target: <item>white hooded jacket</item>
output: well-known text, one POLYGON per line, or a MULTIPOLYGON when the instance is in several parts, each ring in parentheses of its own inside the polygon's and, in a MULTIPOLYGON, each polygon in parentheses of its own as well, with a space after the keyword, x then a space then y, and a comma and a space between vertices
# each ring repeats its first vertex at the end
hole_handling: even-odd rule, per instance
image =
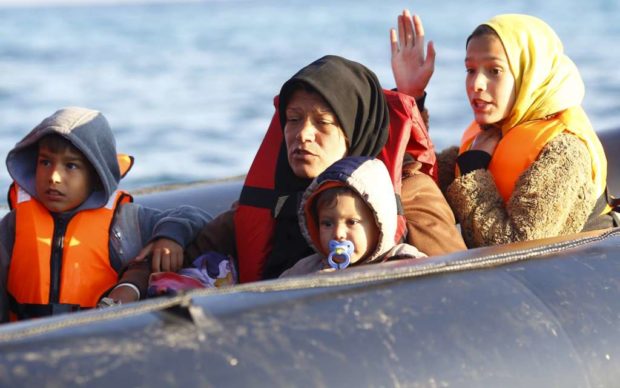
POLYGON ((382 262, 397 259, 426 257, 426 255, 410 244, 395 244, 394 239, 397 227, 397 201, 389 174, 385 166, 380 160, 367 157, 347 157, 336 162, 317 177, 304 192, 299 209, 298 214, 302 234, 317 253, 303 259, 282 274, 281 277, 293 276, 306 274, 330 268, 327 262, 326 253, 321 248, 319 240, 318 226, 312 213, 313 205, 318 193, 335 183, 353 190, 364 201, 373 214, 380 233, 377 244, 373 251, 361 260, 351 264, 352 266, 382 262))

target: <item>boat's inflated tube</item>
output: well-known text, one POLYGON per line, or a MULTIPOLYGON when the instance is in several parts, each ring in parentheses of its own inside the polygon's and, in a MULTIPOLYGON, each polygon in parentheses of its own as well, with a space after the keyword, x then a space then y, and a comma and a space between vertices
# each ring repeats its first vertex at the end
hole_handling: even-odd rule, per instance
MULTIPOLYGON (((171 298, 159 298, 130 305, 21 322, 0 326, 0 386, 258 386, 396 386, 521 387, 525 386, 584 387, 614 387, 620 379, 620 228, 549 239, 475 249, 442 257, 364 266, 329 274, 254 283, 171 298)), ((618 194, 618 155, 609 150, 609 187, 618 194)), ((604 144, 618 150, 620 131, 600 134, 604 144)), ((210 190, 207 185, 201 192, 207 211, 210 190)))
POLYGON ((620 228, 609 232, 582 234, 564 238, 477 249, 440 258, 395 262, 357 268, 324 275, 256 283, 169 299, 161 298, 128 306, 8 325, 0 329, 0 386, 77 385, 84 381, 93 386, 309 386, 425 386, 509 387, 546 386, 612 387, 620 380, 620 228))

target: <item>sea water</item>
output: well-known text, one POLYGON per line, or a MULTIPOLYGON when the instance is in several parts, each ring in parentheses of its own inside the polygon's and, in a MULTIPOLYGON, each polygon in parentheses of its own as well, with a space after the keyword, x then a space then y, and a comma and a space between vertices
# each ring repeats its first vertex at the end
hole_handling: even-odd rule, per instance
MULTIPOLYGON (((272 100, 283 83, 301 67, 326 54, 336 54, 361 62, 374 70, 385 88, 395 87, 390 67, 389 29, 396 25, 396 15, 406 6, 423 18, 427 39, 433 40, 437 51, 436 71, 429 85, 427 103, 431 116, 430 132, 438 150, 456 143, 472 117, 464 92, 464 59, 465 38, 481 22, 498 13, 528 13, 545 19, 563 40, 566 52, 578 65, 586 85, 585 107, 597 131, 619 127, 620 55, 620 3, 614 0, 570 1, 565 0, 527 1, 440 0, 400 1, 367 1, 299 0, 162 2, 135 4, 135 0, 101 5, 73 0, 70 6, 49 5, 43 0, 36 6, 6 6, 7 0, 0 0, 0 153, 2 160, 14 144, 39 122, 59 108, 74 105, 98 109, 106 115, 117 138, 118 151, 135 155, 136 165, 122 183, 128 189, 238 175, 247 171, 273 114, 272 100)), ((0 167, 0 189, 11 183, 5 167, 0 167)))

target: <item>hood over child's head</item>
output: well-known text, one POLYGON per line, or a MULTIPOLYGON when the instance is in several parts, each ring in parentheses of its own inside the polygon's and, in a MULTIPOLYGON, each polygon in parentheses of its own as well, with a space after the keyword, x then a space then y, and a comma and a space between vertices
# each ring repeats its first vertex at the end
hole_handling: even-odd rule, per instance
POLYGON ((371 212, 379 232, 376 245, 363 260, 364 263, 372 262, 395 245, 394 239, 397 227, 397 203, 392 182, 386 167, 381 160, 367 157, 346 157, 336 162, 317 177, 313 181, 303 195, 298 214, 300 226, 302 233, 310 245, 318 252, 328 254, 321 248, 319 233, 319 225, 317 221, 317 210, 315 204, 321 193, 333 187, 346 187, 365 203, 371 212))
POLYGON ((90 164, 94 172, 99 183, 94 185, 91 195, 79 208, 81 210, 100 207, 106 204, 112 193, 117 189, 121 176, 117 157, 115 140, 109 124, 105 117, 99 112, 91 109, 78 107, 68 107, 59 110, 45 119, 24 137, 9 153, 6 160, 7 169, 13 180, 23 189, 32 196, 36 197, 36 172, 39 144, 40 140, 51 135, 56 135, 65 139, 83 155, 90 164))

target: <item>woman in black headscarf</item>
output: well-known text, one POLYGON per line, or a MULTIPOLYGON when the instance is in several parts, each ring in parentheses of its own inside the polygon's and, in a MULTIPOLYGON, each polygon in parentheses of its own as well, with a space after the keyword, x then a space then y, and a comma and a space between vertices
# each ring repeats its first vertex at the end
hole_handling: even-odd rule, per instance
MULTIPOLYGON (((284 142, 281 146, 276 169, 275 187, 277 191, 287 193, 302 193, 313 179, 334 162, 345 156, 376 156, 386 143, 389 126, 389 110, 381 87, 375 74, 361 64, 336 56, 325 56, 302 69, 281 87, 279 102, 279 120, 284 132, 284 142)), ((276 277, 298 260, 313 252, 300 232, 297 218, 298 196, 290 196, 285 208, 281 210, 276 218, 275 238, 263 272, 263 277, 268 278, 276 277)))
MULTIPOLYGON (((279 120, 273 122, 249 172, 237 207, 217 217, 186 250, 189 256, 186 263, 203 252, 212 250, 231 255, 237 259, 241 282, 275 277, 312 252, 300 231, 297 216, 298 200, 311 181, 334 162, 346 156, 377 156, 385 146, 390 133, 390 109, 376 75, 361 64, 336 56, 325 56, 303 68, 282 86, 277 104, 279 120)), ((441 254, 466 248, 455 226, 454 216, 432 178, 419 172, 419 165, 409 156, 403 172, 403 203, 409 234, 406 240, 428 254, 441 254)), ((413 99, 407 109, 410 120, 421 120, 413 99)))

